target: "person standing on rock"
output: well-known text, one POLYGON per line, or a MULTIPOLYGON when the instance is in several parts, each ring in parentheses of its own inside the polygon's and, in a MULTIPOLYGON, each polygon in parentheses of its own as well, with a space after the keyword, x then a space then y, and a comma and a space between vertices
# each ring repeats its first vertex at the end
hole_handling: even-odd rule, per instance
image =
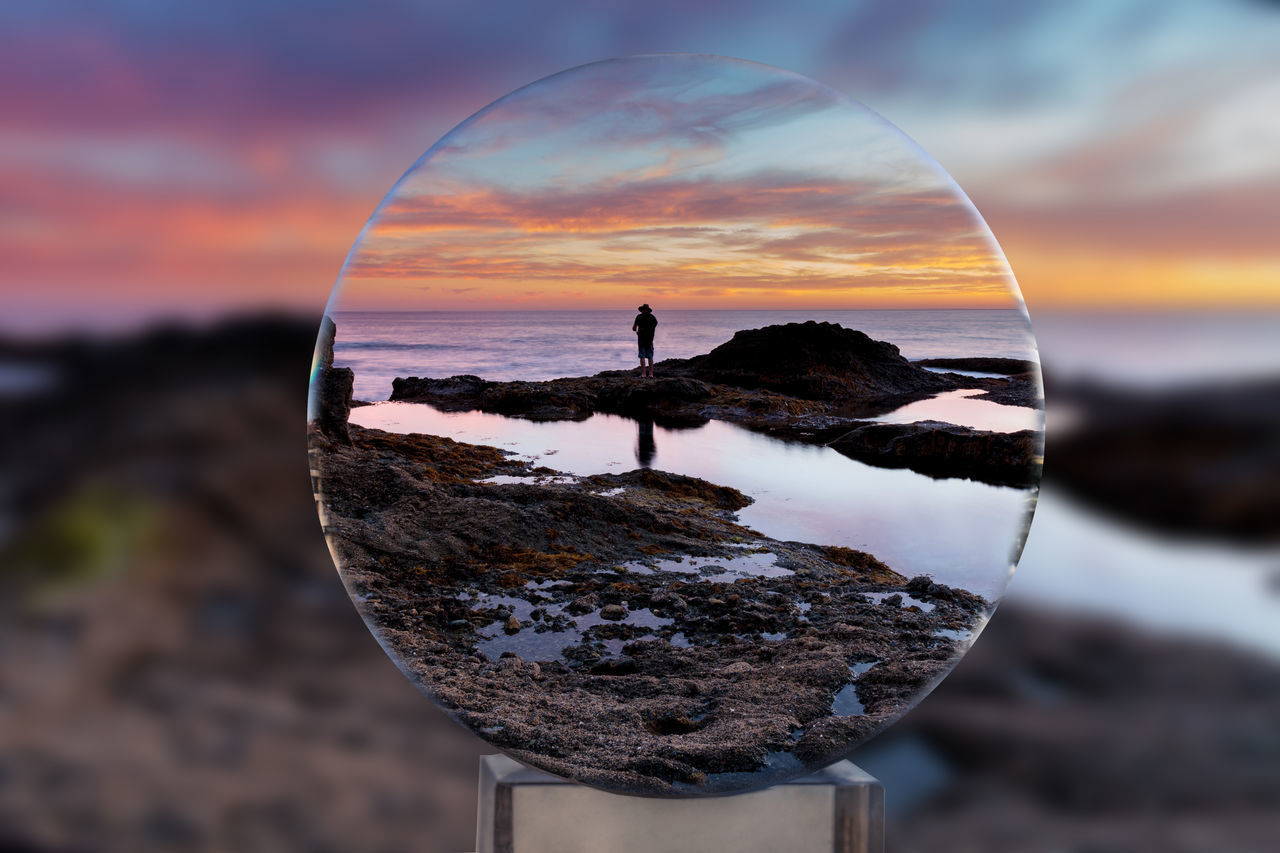
POLYGON ((637 335, 641 377, 653 378, 654 334, 658 322, 647 302, 638 308, 639 313, 633 324, 633 330, 637 335))

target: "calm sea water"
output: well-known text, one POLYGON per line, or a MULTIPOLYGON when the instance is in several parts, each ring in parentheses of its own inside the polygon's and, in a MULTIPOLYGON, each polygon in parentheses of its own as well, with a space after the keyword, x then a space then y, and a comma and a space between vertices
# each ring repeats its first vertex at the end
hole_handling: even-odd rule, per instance
MULTIPOLYGON (((604 370, 632 368, 638 364, 632 323, 635 311, 483 311, 336 312, 335 363, 355 370, 355 398, 372 401, 388 399, 394 377, 474 374, 490 380, 538 380, 594 374, 604 370)), ((983 356, 1035 358, 1035 347, 1025 317, 1017 310, 732 311, 726 310, 656 311, 660 323, 655 340, 655 359, 683 358, 704 353, 729 340, 736 331, 781 323, 811 320, 833 322, 895 344, 907 358, 983 356)))

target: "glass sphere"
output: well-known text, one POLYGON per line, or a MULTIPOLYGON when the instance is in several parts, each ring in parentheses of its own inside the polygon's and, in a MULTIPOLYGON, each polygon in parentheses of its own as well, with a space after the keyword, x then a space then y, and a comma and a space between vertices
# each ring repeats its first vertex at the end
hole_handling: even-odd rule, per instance
POLYGON ((1012 272, 983 220, 944 170, 901 132, 867 108, 807 78, 755 63, 698 55, 654 55, 591 63, 527 85, 479 111, 430 148, 392 188, 355 243, 328 306, 312 376, 309 443, 322 523, 342 578, 366 623, 408 677, 459 723, 524 763, 613 792, 689 797, 753 789, 810 772, 842 758, 919 702, 962 656, 996 606, 1019 556, 1034 506, 1042 456, 1042 394, 1034 341, 1012 272))

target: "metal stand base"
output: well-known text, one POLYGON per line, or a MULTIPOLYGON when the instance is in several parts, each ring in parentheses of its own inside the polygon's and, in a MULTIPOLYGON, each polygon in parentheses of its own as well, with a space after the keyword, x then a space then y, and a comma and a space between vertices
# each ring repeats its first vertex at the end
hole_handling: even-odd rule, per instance
POLYGON ((481 758, 477 839, 478 853, 707 853, 711 851, 755 853, 883 853, 883 789, 879 782, 848 761, 841 762, 813 775, 767 789, 725 797, 689 799, 660 799, 610 794, 531 769, 501 754, 481 758))

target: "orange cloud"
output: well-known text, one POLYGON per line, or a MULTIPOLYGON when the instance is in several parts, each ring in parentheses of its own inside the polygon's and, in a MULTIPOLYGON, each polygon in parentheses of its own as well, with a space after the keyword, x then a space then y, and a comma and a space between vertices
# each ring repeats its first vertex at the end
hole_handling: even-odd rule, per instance
POLYGON ((894 191, 870 182, 824 180, 774 171, 735 180, 650 180, 579 189, 518 192, 484 189, 409 195, 389 203, 345 271, 351 305, 395 304, 406 282, 441 282, 455 292, 497 303, 525 297, 522 285, 541 281, 559 292, 581 291, 584 284, 599 304, 660 282, 669 294, 722 306, 747 301, 776 305, 795 299, 824 300, 833 303, 920 304, 1011 305, 1008 271, 977 218, 962 200, 938 192, 894 191))

